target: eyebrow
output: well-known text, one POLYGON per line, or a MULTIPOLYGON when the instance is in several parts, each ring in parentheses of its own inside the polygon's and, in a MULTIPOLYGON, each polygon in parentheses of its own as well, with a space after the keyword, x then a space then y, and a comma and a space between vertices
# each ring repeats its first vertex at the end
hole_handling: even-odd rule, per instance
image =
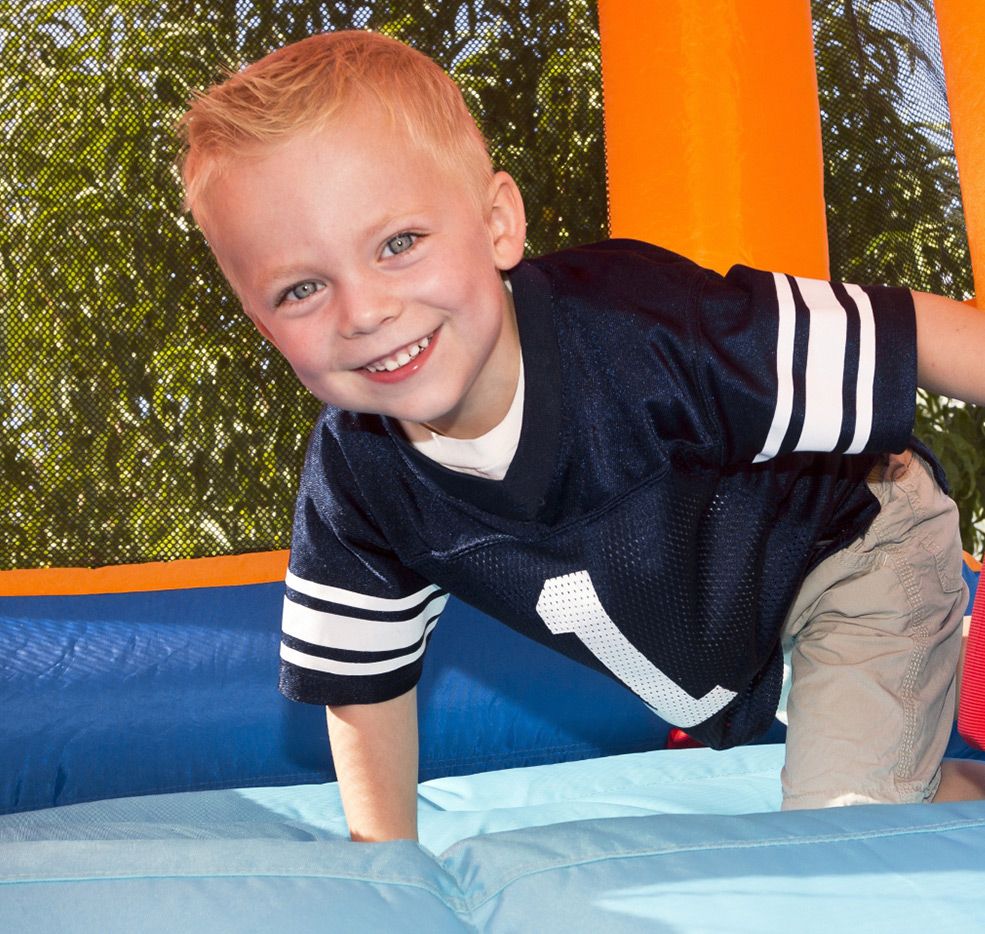
POLYGON ((297 264, 286 264, 274 268, 270 273, 265 274, 257 280, 260 287, 264 289, 277 287, 273 284, 284 282, 297 281, 299 277, 304 278, 304 274, 300 271, 302 267, 297 264))
POLYGON ((281 265, 272 270, 270 274, 265 274, 251 278, 248 288, 248 292, 255 294, 263 304, 275 304, 285 290, 311 276, 304 277, 300 272, 300 266, 295 265, 281 265))
POLYGON ((412 210, 404 211, 396 215, 388 215, 377 222, 369 225, 361 231, 361 237, 373 239, 380 237, 388 228, 396 227, 398 232, 417 226, 409 219, 422 217, 426 210, 422 207, 416 207, 412 210))

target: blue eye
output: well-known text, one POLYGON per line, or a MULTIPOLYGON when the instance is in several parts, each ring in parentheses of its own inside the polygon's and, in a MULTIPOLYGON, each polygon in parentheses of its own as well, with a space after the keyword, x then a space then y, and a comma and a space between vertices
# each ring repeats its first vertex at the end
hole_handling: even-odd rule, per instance
POLYGON ((412 247, 420 235, 415 233, 408 232, 404 232, 389 239, 384 246, 384 254, 395 255, 405 252, 412 247))
POLYGON ((297 284, 286 291, 282 297, 282 301, 292 300, 293 301, 301 301, 321 290, 322 286, 317 282, 309 280, 297 284))

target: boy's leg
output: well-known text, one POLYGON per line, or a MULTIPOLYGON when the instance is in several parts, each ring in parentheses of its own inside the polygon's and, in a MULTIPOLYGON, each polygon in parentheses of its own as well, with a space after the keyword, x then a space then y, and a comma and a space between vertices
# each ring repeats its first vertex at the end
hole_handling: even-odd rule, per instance
POLYGON ((948 758, 944 760, 941 767, 942 775, 938 791, 934 798, 934 803, 945 803, 951 801, 959 801, 985 799, 985 761, 969 759, 948 758))
POLYGON ((955 505, 939 488, 926 464, 914 455, 908 468, 890 479, 869 482, 883 508, 863 538, 822 562, 806 579, 784 629, 784 647, 790 650, 793 675, 787 708, 788 724, 786 762, 782 775, 785 809, 822 807, 843 804, 920 802, 934 798, 940 778, 940 763, 949 738, 955 710, 954 682, 967 594, 961 575, 962 556, 955 505))

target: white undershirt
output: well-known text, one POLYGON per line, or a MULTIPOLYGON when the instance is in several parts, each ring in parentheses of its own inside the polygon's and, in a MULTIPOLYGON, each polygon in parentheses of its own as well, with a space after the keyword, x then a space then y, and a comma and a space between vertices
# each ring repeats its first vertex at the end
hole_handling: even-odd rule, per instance
POLYGON ((514 457, 521 436, 524 392, 524 371, 521 357, 516 391, 509 410, 504 419, 488 432, 475 439, 456 439, 430 432, 430 437, 426 440, 410 442, 419 452, 447 468, 461 473, 498 480, 503 479, 514 457))

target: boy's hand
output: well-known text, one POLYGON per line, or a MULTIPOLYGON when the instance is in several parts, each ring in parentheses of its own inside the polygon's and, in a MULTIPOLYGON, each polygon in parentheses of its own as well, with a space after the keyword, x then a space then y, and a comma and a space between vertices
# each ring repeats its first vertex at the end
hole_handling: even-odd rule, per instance
POLYGON ((326 708, 329 736, 343 804, 352 840, 362 842, 376 842, 398 839, 417 839, 417 798, 418 746, 416 688, 397 698, 376 704, 354 705, 326 708))
POLYGON ((907 450, 903 452, 884 455, 874 467, 869 471, 868 480, 875 482, 892 482, 901 478, 906 472, 909 467, 913 457, 912 451, 907 450))

